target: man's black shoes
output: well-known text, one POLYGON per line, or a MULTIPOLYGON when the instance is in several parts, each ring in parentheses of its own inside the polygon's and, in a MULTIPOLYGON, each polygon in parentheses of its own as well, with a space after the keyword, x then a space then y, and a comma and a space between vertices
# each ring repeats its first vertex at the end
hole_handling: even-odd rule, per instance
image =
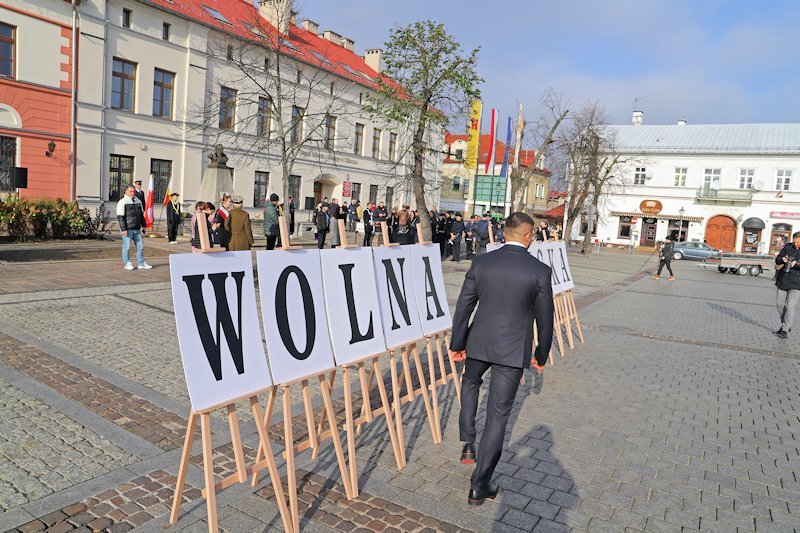
POLYGON ((461 463, 466 464, 474 464, 476 459, 476 455, 474 445, 473 443, 465 443, 462 451, 461 458, 461 463))
POLYGON ((478 489, 471 489, 468 496, 468 504, 475 506, 483 504, 486 499, 494 499, 498 493, 498 486, 490 484, 488 488, 482 490, 478 489))
POLYGON ((783 339, 789 338, 788 337, 788 332, 784 330, 782 328, 777 331, 774 332, 777 336, 783 339))

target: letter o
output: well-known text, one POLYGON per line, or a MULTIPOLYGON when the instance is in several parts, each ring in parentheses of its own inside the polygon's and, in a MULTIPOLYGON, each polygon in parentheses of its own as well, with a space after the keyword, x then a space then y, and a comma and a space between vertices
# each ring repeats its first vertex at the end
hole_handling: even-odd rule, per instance
POLYGON ((304 360, 308 358, 313 350, 316 332, 316 323, 313 296, 308 280, 302 270, 296 266, 288 266, 280 275, 277 283, 275 299, 276 318, 279 332, 283 343, 286 348, 295 359, 304 360), (305 349, 302 353, 297 349, 291 333, 287 308, 287 289, 288 279, 291 274, 296 275, 300 287, 305 315, 306 335, 306 344, 305 349))

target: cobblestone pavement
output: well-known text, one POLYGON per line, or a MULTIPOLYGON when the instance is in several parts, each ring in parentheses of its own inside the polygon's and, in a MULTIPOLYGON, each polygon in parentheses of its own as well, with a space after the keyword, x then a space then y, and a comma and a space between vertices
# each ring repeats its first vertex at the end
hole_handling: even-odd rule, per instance
MULTIPOLYGON (((770 332, 777 327, 771 282, 765 277, 736 276, 701 270, 696 263, 675 261, 676 281, 649 279, 654 259, 639 272, 648 255, 604 251, 599 256, 570 255, 585 338, 547 369, 539 395, 523 385, 514 408, 512 429, 495 478, 502 490, 497 500, 470 508, 465 501, 471 467, 460 464, 455 394, 450 385, 440 401, 444 442, 434 446, 420 402, 403 407, 408 465, 398 473, 382 419, 368 426, 356 442, 361 495, 351 502, 345 499, 331 448, 323 445, 318 463, 306 451, 298 457, 301 525, 307 531, 796 531, 800 526, 800 484, 798 464, 800 349, 792 340, 782 341, 770 332)), ((176 341, 166 258, 154 258, 154 270, 126 272, 114 261, 0 264, 0 530, 161 531, 171 504, 188 403, 176 341)), ((280 530, 281 524, 268 476, 263 474, 257 486, 233 485, 218 496, 220 527, 227 531, 280 530)), ((199 447, 194 448, 178 530, 206 530, 199 447)), ((236 468, 223 417, 214 421, 215 472, 221 477, 236 468)), ((444 263, 445 281, 452 308, 469 262, 444 263)), ((252 459, 257 442, 254 426, 241 411, 245 456, 252 459)), ((282 449, 279 417, 275 417, 275 455, 282 449)), ((295 417, 295 431, 302 435, 304 420, 295 417)))

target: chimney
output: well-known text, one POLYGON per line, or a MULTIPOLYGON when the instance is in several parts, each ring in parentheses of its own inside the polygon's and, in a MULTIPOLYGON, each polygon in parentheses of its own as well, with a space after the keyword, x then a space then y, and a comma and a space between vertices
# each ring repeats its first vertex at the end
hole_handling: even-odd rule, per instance
POLYGON ((259 6, 259 13, 262 18, 277 28, 280 33, 287 33, 292 17, 291 0, 261 0, 259 6))
POLYGON ((336 33, 331 30, 325 30, 322 35, 324 39, 329 41, 342 47, 342 36, 336 33))
POLYGON ((633 111, 632 120, 632 125, 639 126, 643 124, 643 117, 644 113, 641 111, 633 111))
POLYGON ((302 25, 303 29, 310 32, 314 34, 317 34, 319 30, 319 25, 315 22, 309 19, 307 19, 303 21, 302 25))
POLYGON ((685 116, 678 120, 677 125, 682 126, 686 125, 687 123, 685 117, 685 116))
POLYGON ((341 41, 344 48, 350 51, 354 51, 355 41, 347 37, 342 37, 341 41))
POLYGON ((365 52, 365 63, 376 72, 379 73, 382 71, 382 49, 367 49, 365 52))

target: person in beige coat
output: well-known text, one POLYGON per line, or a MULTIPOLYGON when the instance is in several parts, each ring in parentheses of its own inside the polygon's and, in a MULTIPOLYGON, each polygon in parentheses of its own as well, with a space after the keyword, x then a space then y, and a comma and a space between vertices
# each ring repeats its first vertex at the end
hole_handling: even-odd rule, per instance
POLYGON ((237 195, 232 198, 233 205, 225 221, 225 228, 229 236, 228 251, 245 251, 250 249, 254 242, 249 214, 242 209, 243 200, 242 197, 237 195))

